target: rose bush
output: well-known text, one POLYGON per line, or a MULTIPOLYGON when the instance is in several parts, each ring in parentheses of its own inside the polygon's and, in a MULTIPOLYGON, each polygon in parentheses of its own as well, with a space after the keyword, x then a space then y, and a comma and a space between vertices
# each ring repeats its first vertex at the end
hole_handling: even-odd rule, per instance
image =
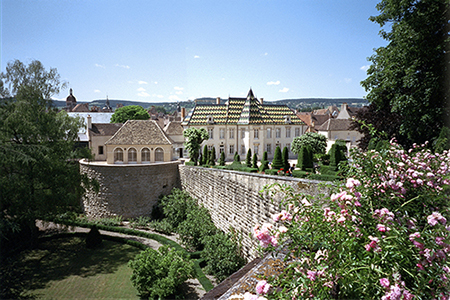
POLYGON ((273 216, 273 224, 256 225, 254 229, 254 237, 259 240, 261 249, 265 251, 285 251, 289 265, 281 274, 265 279, 272 286, 268 294, 263 295, 269 299, 302 299, 306 298, 323 299, 450 299, 450 270, 449 266, 450 238, 449 186, 450 182, 450 151, 434 155, 422 145, 406 151, 392 141, 389 149, 362 153, 354 151, 351 156, 353 160, 346 168, 347 180, 339 186, 334 187, 330 196, 323 195, 315 197, 296 193, 291 189, 280 186, 268 187, 269 191, 283 193, 285 209, 273 216))

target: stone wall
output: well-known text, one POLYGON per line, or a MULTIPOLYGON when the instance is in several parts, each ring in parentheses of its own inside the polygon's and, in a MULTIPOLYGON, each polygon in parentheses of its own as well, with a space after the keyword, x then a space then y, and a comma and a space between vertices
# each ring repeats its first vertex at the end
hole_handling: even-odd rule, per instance
POLYGON ((98 194, 92 190, 88 191, 83 200, 83 208, 86 214, 90 218, 101 218, 117 216, 121 216, 125 218, 131 218, 150 215, 153 205, 157 203, 158 197, 162 194, 166 195, 175 187, 180 187, 178 168, 179 162, 173 162, 150 164, 131 164, 123 165, 94 162, 87 162, 83 160, 80 163, 80 170, 82 174, 87 174, 89 178, 94 178, 100 183, 100 190, 98 194))
POLYGON ((272 215, 280 211, 281 196, 277 197, 272 200, 267 193, 263 196, 259 193, 266 185, 270 185, 275 183, 284 184, 292 187, 296 191, 314 195, 326 191, 320 189, 319 184, 324 182, 301 179, 289 177, 271 176, 258 174, 214 169, 208 169, 184 165, 180 165, 179 168, 182 188, 195 198, 209 210, 216 226, 226 232, 230 232, 231 227, 238 232, 242 239, 243 253, 247 258, 251 259, 256 257, 255 249, 256 243, 252 236, 252 228, 257 224, 261 225, 266 222, 272 223, 272 215))

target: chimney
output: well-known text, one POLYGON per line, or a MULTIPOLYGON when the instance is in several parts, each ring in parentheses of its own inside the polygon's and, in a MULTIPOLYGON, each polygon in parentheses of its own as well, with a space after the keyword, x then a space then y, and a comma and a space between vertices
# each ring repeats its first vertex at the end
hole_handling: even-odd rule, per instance
POLYGON ((219 105, 221 101, 221 99, 222 98, 218 97, 216 99, 216 104, 219 105))
POLYGON ((346 111, 348 107, 348 104, 345 102, 343 102, 341 106, 341 111, 340 109, 341 112, 345 110, 346 111))
POLYGON ((186 109, 187 108, 183 107, 181 109, 181 120, 183 121, 186 116, 186 109))
POLYGON ((92 129, 92 119, 90 115, 88 115, 87 118, 87 129, 92 129))
POLYGON ((264 98, 260 98, 260 104, 264 104, 263 103, 264 98))

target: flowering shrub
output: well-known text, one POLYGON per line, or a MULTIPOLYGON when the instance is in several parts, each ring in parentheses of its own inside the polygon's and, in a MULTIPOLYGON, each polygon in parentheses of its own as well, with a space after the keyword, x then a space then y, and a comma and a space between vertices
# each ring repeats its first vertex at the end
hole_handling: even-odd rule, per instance
POLYGON ((281 275, 266 279, 272 287, 264 297, 271 299, 381 299, 385 300, 404 299, 450 299, 450 270, 449 266, 450 238, 449 186, 450 182, 450 152, 446 151, 442 154, 433 154, 422 145, 406 151, 392 141, 389 149, 364 153, 352 152, 353 163, 347 166, 348 180, 335 188, 331 195, 314 197, 295 193, 289 188, 277 186, 278 192, 283 192, 285 209, 273 216, 273 223, 254 227, 254 237, 259 240, 261 249, 267 251, 285 251, 290 264, 281 275))

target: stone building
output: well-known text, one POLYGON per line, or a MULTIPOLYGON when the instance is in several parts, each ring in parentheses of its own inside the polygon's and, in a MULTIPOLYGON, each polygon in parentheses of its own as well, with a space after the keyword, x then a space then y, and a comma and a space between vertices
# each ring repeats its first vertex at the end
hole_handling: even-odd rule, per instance
POLYGON ((167 124, 163 129, 166 134, 170 137, 173 142, 173 157, 174 159, 183 158, 184 154, 184 143, 185 139, 183 133, 184 130, 182 126, 180 121, 172 121, 167 124))
POLYGON ((129 120, 105 143, 106 149, 106 160, 108 164, 135 164, 161 162, 168 162, 172 160, 173 142, 156 122, 152 120, 129 120))
MULTIPOLYGON (((201 104, 197 103, 184 119, 181 125, 186 129, 191 127, 198 128, 205 128, 208 132, 209 136, 209 140, 205 141, 202 146, 207 145, 210 150, 214 147, 217 153, 225 152, 226 160, 232 160, 236 151, 242 156, 250 149, 261 158, 264 151, 268 152, 268 158, 273 158, 275 150, 277 146, 290 148, 293 138, 303 135, 307 127, 305 123, 299 119, 295 113, 285 105, 265 104, 262 98, 258 100, 250 89, 246 98, 235 98, 229 97, 226 103, 221 104, 221 99, 217 98, 216 104, 201 104)), ((295 158, 295 154, 290 153, 291 158, 295 158)))

